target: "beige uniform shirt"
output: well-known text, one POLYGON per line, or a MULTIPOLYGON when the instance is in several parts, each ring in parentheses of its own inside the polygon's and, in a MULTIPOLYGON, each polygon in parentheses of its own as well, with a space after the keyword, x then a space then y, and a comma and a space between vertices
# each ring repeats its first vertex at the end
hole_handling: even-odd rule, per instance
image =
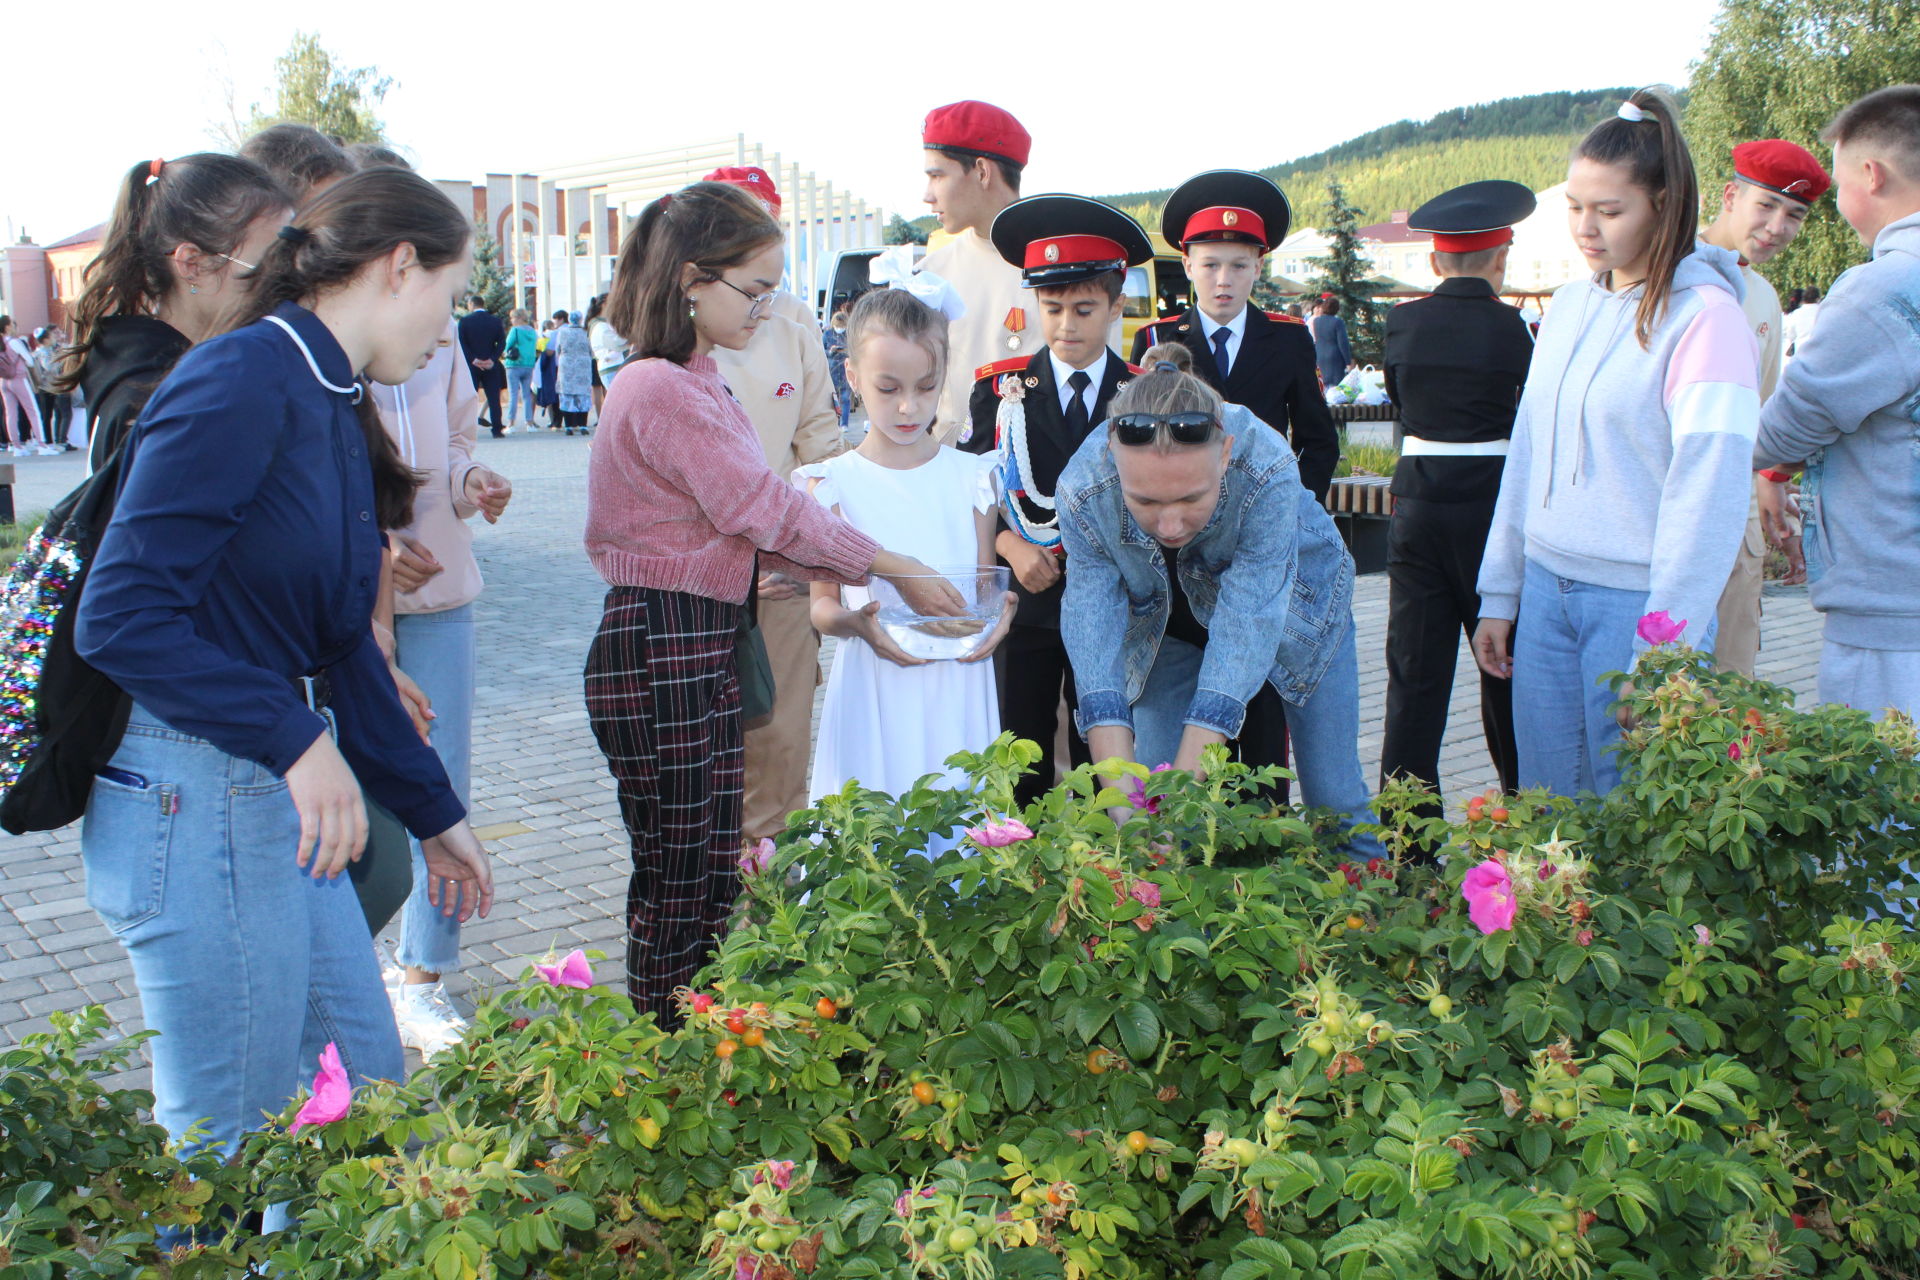
POLYGON ((782 289, 776 293, 770 313, 792 320, 811 331, 817 340, 820 335, 820 325, 817 317, 804 299, 789 291, 782 289))
POLYGON ((1783 313, 1776 291, 1766 279, 1749 264, 1741 268, 1746 291, 1742 304, 1744 312, 1754 332, 1760 351, 1759 381, 1758 386, 1760 399, 1764 402, 1776 389, 1782 366, 1783 340, 1783 313))
POLYGON ((976 368, 995 361, 1038 353, 1044 345, 1034 293, 1021 283, 1021 270, 1004 260, 984 235, 968 230, 926 253, 919 270, 933 272, 951 284, 964 302, 967 314, 949 324, 949 361, 939 407, 939 438, 950 442, 966 422, 976 368), (1019 328, 1009 328, 1009 314, 1019 308, 1019 328))
POLYGON ((834 456, 842 447, 842 436, 832 402, 832 383, 824 349, 817 333, 778 312, 766 316, 747 347, 737 351, 717 347, 711 352, 726 382, 753 423, 760 438, 768 465, 785 480, 796 467, 834 456))

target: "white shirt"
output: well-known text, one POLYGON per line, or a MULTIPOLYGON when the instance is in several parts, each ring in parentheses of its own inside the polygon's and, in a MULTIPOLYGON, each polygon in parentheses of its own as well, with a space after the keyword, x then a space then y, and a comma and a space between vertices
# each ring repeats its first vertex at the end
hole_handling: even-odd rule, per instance
POLYGON ((1092 365, 1077 371, 1059 359, 1050 349, 1049 354, 1061 408, 1063 414, 1067 413, 1074 390, 1068 381, 1075 372, 1085 372, 1089 379, 1089 384, 1081 394, 1089 422, 1092 418, 1098 393, 1104 374, 1108 353, 1104 350, 1092 365))
POLYGON ((1784 317, 1784 341, 1787 348, 1787 355, 1791 356, 1795 347, 1809 337, 1815 325, 1820 304, 1816 302, 1803 304, 1784 317))
MULTIPOLYGON (((1226 350, 1229 372, 1237 360, 1247 322, 1247 308, 1244 304, 1236 316, 1224 324, 1230 335, 1226 341, 1226 350)), ((1215 348, 1213 339, 1215 332, 1223 326, 1220 322, 1216 322, 1203 311, 1196 308, 1196 315, 1202 329, 1202 335, 1210 357, 1215 348)))

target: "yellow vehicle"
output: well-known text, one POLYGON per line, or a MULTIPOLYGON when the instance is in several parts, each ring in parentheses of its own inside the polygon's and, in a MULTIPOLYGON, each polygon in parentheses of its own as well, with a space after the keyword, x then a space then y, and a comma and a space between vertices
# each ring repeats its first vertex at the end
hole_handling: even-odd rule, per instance
MULTIPOLYGON (((1158 232, 1148 232, 1155 256, 1147 262, 1128 270, 1123 288, 1123 307, 1121 356, 1129 355, 1136 332, 1146 324, 1184 311, 1190 302, 1190 289, 1180 253, 1158 232)), ((928 250, 935 248, 952 238, 950 233, 936 229, 929 235, 928 250)), ((857 251, 871 255, 872 251, 857 251)))

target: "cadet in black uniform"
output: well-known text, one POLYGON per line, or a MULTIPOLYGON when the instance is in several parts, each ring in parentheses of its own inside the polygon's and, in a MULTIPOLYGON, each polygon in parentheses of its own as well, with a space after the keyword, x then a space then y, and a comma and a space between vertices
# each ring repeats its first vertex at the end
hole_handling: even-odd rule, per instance
MULTIPOLYGON (((1070 195, 1042 195, 1015 202, 995 216, 989 239, 1005 259, 1022 269, 1023 283, 1034 291, 1047 350, 980 366, 970 401, 970 421, 958 447, 981 455, 998 449, 1003 505, 997 550, 1013 572, 1013 587, 1019 598, 1014 624, 995 654, 1002 727, 1041 746, 1041 760, 1015 790, 1020 804, 1030 803, 1053 785, 1060 705, 1076 706, 1074 680, 1058 625, 1064 566, 1052 496, 1061 472, 1087 434, 1105 419, 1108 404, 1134 371, 1107 345, 1110 329, 1120 316, 1125 269, 1152 257, 1147 234, 1127 215, 1097 201, 1070 195)), ((1088 762, 1087 748, 1077 732, 1068 732, 1069 758, 1074 765, 1088 762)))
MULTIPOLYGON (((1433 270, 1443 278, 1430 296, 1395 307, 1387 314, 1384 380, 1404 426, 1403 450, 1390 487, 1396 501, 1389 532, 1389 615, 1386 651, 1388 680, 1381 776, 1408 775, 1439 787, 1438 763, 1462 632, 1470 637, 1479 619, 1478 574, 1499 488, 1509 439, 1533 349, 1532 333, 1516 309, 1499 300, 1513 225, 1535 211, 1536 199, 1524 184, 1484 180, 1456 188, 1426 203, 1409 218, 1409 228, 1434 235, 1433 270)), ((1481 714, 1489 750, 1504 790, 1518 787, 1510 682, 1481 675, 1481 714)))
POLYGON ((1339 455, 1338 437, 1320 383, 1310 332, 1300 319, 1251 307, 1247 303, 1267 252, 1286 238, 1291 209, 1283 192, 1272 181, 1251 172, 1217 169, 1191 177, 1170 195, 1163 213, 1163 236, 1181 249, 1196 304, 1183 314, 1142 327, 1136 336, 1131 358, 1137 363, 1149 345, 1170 341, 1184 344, 1194 353, 1194 373, 1288 438, 1298 458, 1302 483, 1319 497, 1325 498, 1339 455))

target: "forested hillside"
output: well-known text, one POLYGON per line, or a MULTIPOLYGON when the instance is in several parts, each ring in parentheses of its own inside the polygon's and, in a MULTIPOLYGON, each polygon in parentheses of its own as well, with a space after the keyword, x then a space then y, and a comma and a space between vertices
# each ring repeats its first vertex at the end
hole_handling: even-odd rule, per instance
MULTIPOLYGON (((1377 129, 1316 154, 1260 170, 1288 191, 1300 220, 1310 221, 1319 215, 1328 176, 1339 176, 1363 223, 1387 220, 1395 210, 1411 209, 1449 186, 1481 178, 1502 177, 1540 189, 1562 180, 1572 146, 1593 123, 1614 109, 1629 89, 1609 88, 1589 91, 1540 94, 1449 110, 1426 121, 1403 121, 1377 129)), ((1153 226, 1170 188, 1101 197, 1153 226)))

